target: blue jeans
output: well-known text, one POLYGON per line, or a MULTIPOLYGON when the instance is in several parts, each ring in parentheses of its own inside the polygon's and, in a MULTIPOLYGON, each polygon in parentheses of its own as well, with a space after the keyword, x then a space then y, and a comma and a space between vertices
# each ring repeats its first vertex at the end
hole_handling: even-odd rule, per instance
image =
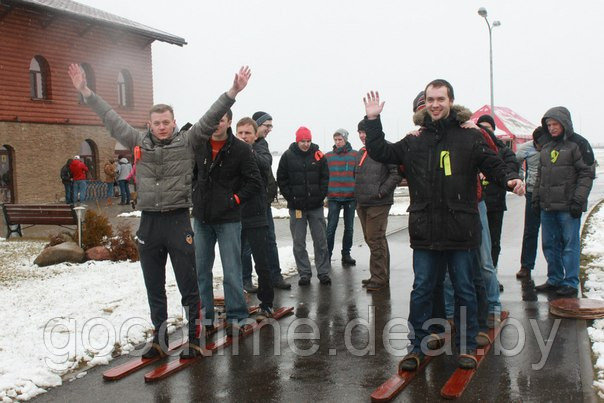
POLYGON ((73 193, 74 189, 73 182, 69 181, 71 182, 64 182, 65 192, 65 203, 68 204, 73 204, 73 193))
POLYGON ((497 270, 492 260, 491 245, 492 247, 489 229, 486 203, 482 201, 477 204, 482 228, 481 241, 479 252, 480 261, 479 262, 484 283, 488 305, 489 313, 500 314, 501 310, 499 283, 497 277, 497 270))
POLYGON ((456 343, 462 353, 474 350, 476 346, 475 338, 478 332, 476 291, 473 282, 473 267, 476 249, 438 251, 419 249, 413 249, 413 267, 415 276, 411 296, 409 322, 413 329, 414 335, 412 341, 412 352, 421 352, 421 342, 424 337, 428 336, 429 332, 427 328, 422 329, 423 325, 433 316, 433 307, 434 291, 438 284, 442 284, 447 268, 455 291, 455 323, 457 331, 455 335, 456 343), (461 325, 461 308, 465 308, 465 324, 461 325), (465 329, 465 337, 461 341, 461 334, 465 329))
POLYGON ((328 200, 328 204, 327 237, 327 242, 329 254, 331 257, 334 246, 334 240, 339 218, 340 210, 344 209, 344 231, 341 250, 342 256, 350 255, 350 251, 352 246, 354 221, 356 205, 356 201, 354 200, 343 201, 333 200, 328 200))
POLYGON ((580 259, 580 218, 573 218, 568 211, 545 211, 541 210, 542 242, 543 251, 548 265, 547 283, 557 286, 570 286, 578 290, 579 281, 578 277, 579 273, 580 259))
POLYGON ((73 202, 82 202, 86 201, 87 184, 87 180, 75 180, 73 183, 73 202))
MULTIPOLYGON (((491 249, 491 242, 488 223, 487 210, 485 202, 481 200, 478 204, 479 214, 482 228, 481 243, 478 253, 478 262, 483 284, 486 294, 486 299, 488 303, 488 313, 500 314, 501 310, 499 283, 497 277, 497 272, 492 260, 491 249)), ((453 293, 450 281, 445 281, 445 309, 448 317, 452 317, 454 304, 453 293)))
POLYGON ((113 196, 113 189, 114 185, 113 182, 105 184, 107 185, 107 196, 108 198, 112 198, 113 196))
POLYGON ((223 271, 223 277, 224 296, 227 320, 242 320, 249 316, 243 292, 241 261, 241 222, 208 225, 194 218, 194 237, 198 284, 201 296, 204 324, 210 324, 214 319, 213 268, 215 256, 215 246, 218 242, 223 271))
MULTIPOLYGON (((477 304, 477 316, 479 331, 483 331, 486 333, 488 330, 487 322, 489 313, 488 308, 489 308, 486 293, 480 259, 479 251, 475 250, 474 256, 475 254, 473 269, 473 281, 476 292, 477 304)), ((447 319, 454 319, 454 295, 452 283, 448 272, 445 277, 444 285, 445 313, 447 319)), ((435 303, 438 303, 438 296, 435 294, 435 303)), ((432 317, 437 317, 434 313, 432 317)))
POLYGON ((118 180, 119 188, 120 188, 121 202, 122 204, 126 204, 130 203, 130 195, 129 184, 127 180, 118 180))
POLYGON ((532 199, 532 192, 527 192, 525 195, 526 202, 525 203, 524 228, 521 257, 521 266, 532 270, 534 269, 537 253, 538 238, 541 221, 540 212, 538 213, 534 211, 531 205, 532 199))

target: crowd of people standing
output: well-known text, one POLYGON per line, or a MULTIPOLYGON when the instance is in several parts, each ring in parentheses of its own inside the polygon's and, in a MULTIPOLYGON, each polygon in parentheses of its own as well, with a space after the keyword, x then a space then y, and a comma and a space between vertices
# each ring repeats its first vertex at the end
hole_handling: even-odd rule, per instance
MULTIPOLYGON (((389 286, 390 254, 385 234, 395 189, 404 177, 410 189, 409 224, 414 276, 409 322, 414 329, 410 352, 401 362, 401 370, 415 370, 425 357, 421 341, 442 332, 442 328, 422 326, 430 319, 451 319, 457 331, 455 337, 461 368, 474 368, 476 347, 489 342, 486 330, 498 324, 501 310, 497 269, 506 192, 524 195, 525 188, 519 163, 527 161, 526 176, 528 187, 522 262, 518 277, 530 276, 536 253, 535 222, 539 216, 543 229, 543 247, 548 266, 548 280, 536 291, 553 291, 565 296, 576 294, 578 285, 579 225, 594 176, 594 159, 589 142, 574 132, 569 111, 560 106, 547 111, 532 143, 516 155, 495 136, 496 121, 489 115, 472 124, 468 110, 454 103, 453 87, 445 80, 432 80, 413 102, 414 121, 420 128, 395 143, 386 142, 379 117, 385 105, 373 91, 364 98, 366 116, 356 126, 363 147, 357 151, 351 146, 347 129, 335 129, 333 149, 325 155, 313 141, 312 131, 303 125, 295 133, 295 139, 281 157, 275 178, 272 172, 272 158, 266 139, 273 127, 273 116, 261 111, 239 120, 233 133, 231 107, 251 76, 250 70, 243 66, 235 76, 232 87, 221 95, 197 123, 178 129, 171 106, 156 104, 149 113, 149 130, 143 133, 131 127, 99 96, 87 87, 85 74, 79 65, 71 65, 69 71, 73 84, 116 140, 130 149, 140 148, 136 174, 141 222, 137 234, 143 274, 154 328, 153 347, 144 356, 164 355, 167 347, 165 280, 166 256, 170 256, 188 318, 189 344, 181 356, 192 357, 201 354, 202 333, 214 329, 213 269, 216 243, 221 257, 228 335, 236 335, 248 314, 244 292, 257 292, 260 302, 259 320, 272 316, 274 290, 291 288, 281 275, 271 205, 278 188, 287 203, 299 287, 309 286, 313 273, 305 241, 308 227, 312 237, 316 275, 322 286, 329 286, 332 257, 340 212, 345 216, 340 262, 346 267, 357 265, 351 253, 355 212, 359 218, 365 240, 370 250, 370 278, 362 280, 362 286, 373 293, 389 286), (252 256, 258 277, 258 288, 251 282, 252 256), (193 226, 188 215, 192 206, 193 226)), ((120 169, 114 174, 119 182, 126 180, 120 169)))

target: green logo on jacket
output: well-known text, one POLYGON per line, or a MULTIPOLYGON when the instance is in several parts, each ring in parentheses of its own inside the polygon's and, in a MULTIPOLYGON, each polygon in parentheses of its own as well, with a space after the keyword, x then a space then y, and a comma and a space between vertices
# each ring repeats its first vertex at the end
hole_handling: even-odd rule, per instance
POLYGON ((440 168, 444 168, 445 177, 446 176, 450 176, 451 174, 450 151, 441 151, 440 158, 440 168))
POLYGON ((559 151, 555 150, 552 150, 550 154, 551 161, 552 163, 556 163, 557 159, 559 155, 559 151))

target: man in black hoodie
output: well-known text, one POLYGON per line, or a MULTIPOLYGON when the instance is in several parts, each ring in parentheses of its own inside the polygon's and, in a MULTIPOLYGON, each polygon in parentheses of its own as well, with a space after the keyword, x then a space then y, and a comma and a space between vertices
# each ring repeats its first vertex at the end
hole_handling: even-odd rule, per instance
POLYGON ((312 136, 310 130, 305 127, 300 127, 296 133, 296 140, 281 157, 277 173, 277 182, 283 196, 287 201, 290 217, 290 226, 293 242, 293 251, 300 278, 298 283, 301 287, 309 285, 312 274, 309 258, 306 249, 306 238, 307 224, 310 228, 314 249, 315 265, 320 283, 324 285, 331 285, 331 280, 329 276, 330 264, 326 233, 326 225, 323 208, 323 203, 328 191, 329 172, 326 160, 316 144, 312 143, 312 136))
POLYGON ((379 162, 404 165, 410 193, 409 220, 409 233, 413 252, 414 282, 411 297, 409 323, 413 335, 411 351, 399 364, 400 370, 416 370, 425 357, 421 341, 430 334, 424 323, 432 317, 433 291, 437 285, 443 282, 445 271, 448 267, 455 292, 455 308, 456 344, 460 350, 459 367, 469 369, 476 367, 475 350, 478 330, 476 293, 473 283, 473 265, 481 235, 477 204, 476 176, 479 170, 485 173, 488 179, 521 194, 524 185, 515 172, 507 174, 505 165, 486 144, 478 130, 461 128, 452 107, 454 98, 452 86, 446 80, 434 80, 427 85, 425 92, 427 114, 422 125, 423 129, 420 136, 409 135, 397 143, 390 144, 384 139, 380 118, 384 103, 380 103, 379 93, 370 92, 364 100, 366 113, 365 122, 367 133, 366 145, 370 157, 379 162), (461 309, 465 309, 467 323, 461 323, 461 309))
POLYGON ((577 294, 579 285, 580 245, 580 224, 582 212, 587 210, 587 202, 595 174, 594 156, 591 146, 585 138, 574 132, 570 112, 562 106, 549 109, 542 118, 542 126, 551 137, 551 141, 544 146, 540 152, 539 168, 533 194, 532 203, 534 210, 541 209, 542 242, 543 251, 548 265, 547 282, 534 288, 538 291, 553 291, 562 296, 573 296, 577 294))

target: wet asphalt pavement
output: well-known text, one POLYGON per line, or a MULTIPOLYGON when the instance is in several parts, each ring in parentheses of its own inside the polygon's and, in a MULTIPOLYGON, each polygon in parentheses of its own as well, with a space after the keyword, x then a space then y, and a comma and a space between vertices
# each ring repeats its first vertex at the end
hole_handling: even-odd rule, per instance
MULTIPOLYGON (((104 382, 101 376, 107 365, 90 369, 87 375, 54 389, 35 400, 42 401, 104 401, 218 401, 225 402, 256 401, 332 401, 367 402, 372 391, 392 375, 407 343, 401 326, 390 326, 407 319, 413 276, 407 230, 389 235, 391 255, 391 282, 389 288, 372 294, 361 288, 361 280, 368 277, 368 248, 360 240, 361 229, 357 224, 352 255, 357 261, 357 267, 342 268, 338 260, 332 261, 332 286, 322 286, 314 276, 309 287, 297 287, 297 276, 289 280, 293 285, 290 291, 276 290, 275 306, 295 306, 296 314, 281 319, 277 329, 263 328, 252 337, 241 340, 237 349, 231 347, 210 357, 200 359, 198 363, 162 381, 147 385, 142 376, 151 369, 146 368, 117 382, 104 382), (311 340, 300 336, 310 336, 311 325, 316 329, 311 340), (390 340, 383 332, 391 327, 390 340)), ((548 313, 548 295, 535 295, 531 283, 517 281, 514 274, 519 268, 520 243, 522 237, 524 198, 508 197, 508 208, 504 220, 499 276, 505 290, 501 295, 503 309, 509 310, 513 324, 502 329, 500 345, 512 355, 489 353, 460 401, 596 401, 591 385, 593 379, 590 350, 584 320, 559 320, 548 313), (546 360, 541 359, 540 344, 552 346, 546 360)), ((457 366, 454 356, 439 356, 394 401, 438 401, 440 389, 457 366)), ((546 267, 541 252, 534 275, 537 285, 545 281, 546 267)), ((280 245, 288 239, 287 220, 277 220, 280 245)), ((121 357, 110 362, 111 367, 125 362, 129 357, 121 357)), ((405 227, 404 218, 398 217, 399 227, 405 227)))

